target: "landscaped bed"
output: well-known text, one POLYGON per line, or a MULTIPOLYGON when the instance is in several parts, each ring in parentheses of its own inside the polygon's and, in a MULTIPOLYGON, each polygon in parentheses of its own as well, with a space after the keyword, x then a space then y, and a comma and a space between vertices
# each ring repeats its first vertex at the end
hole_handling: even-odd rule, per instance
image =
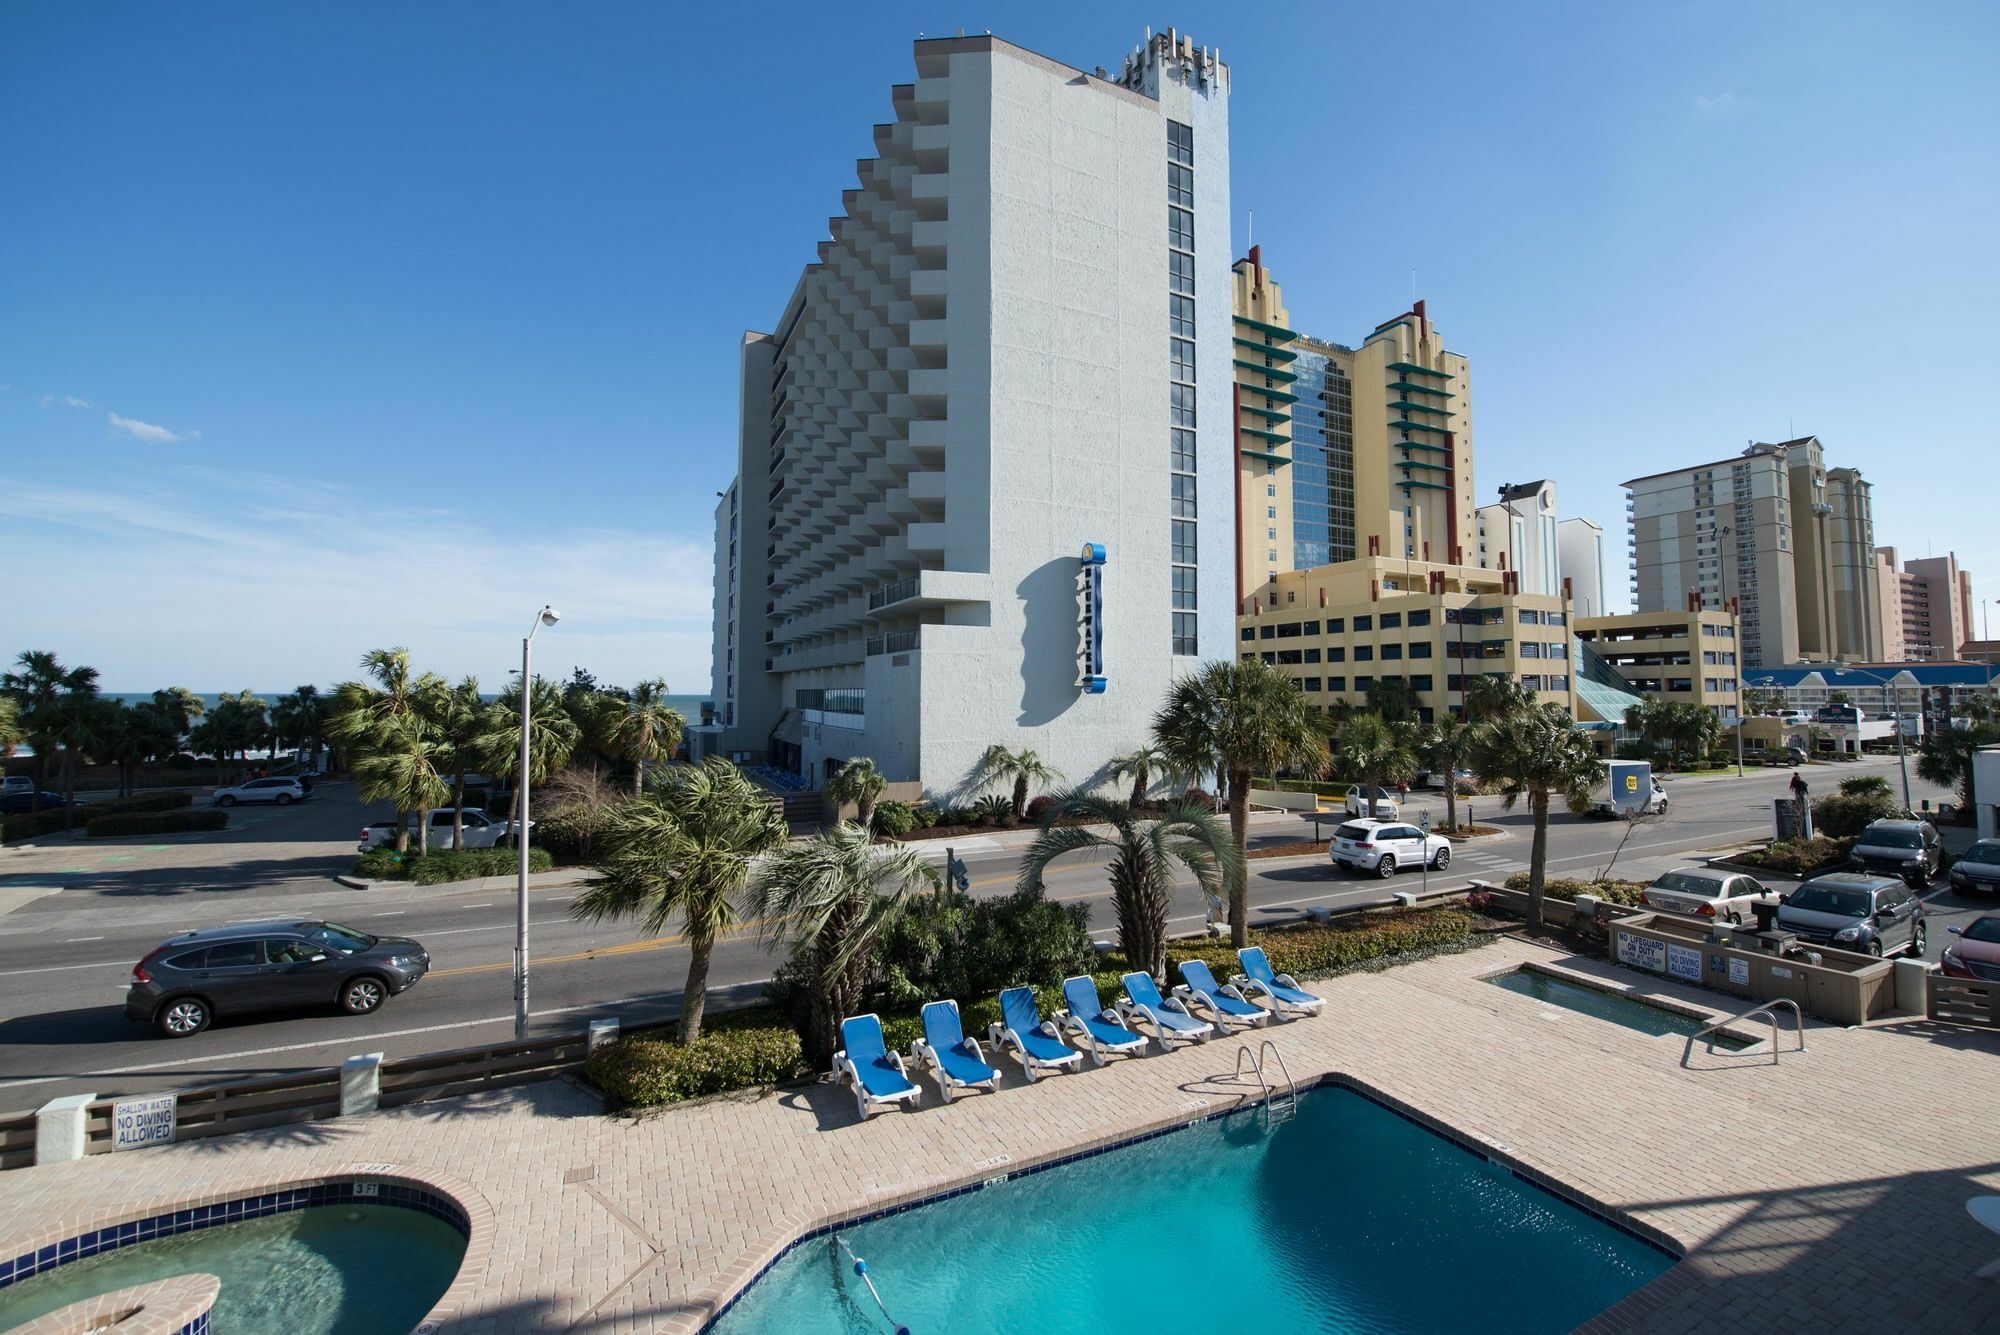
MULTIPOLYGON (((755 1008, 707 1015, 701 1039, 689 1047, 671 1041, 671 1030, 638 1032, 603 1047, 589 1059, 587 1076, 615 1107, 647 1106, 796 1081, 811 1076, 787 1012, 766 1004, 755 1008)), ((1466 949, 1486 942, 1477 916, 1454 908, 1378 910, 1352 915, 1331 924, 1308 924, 1250 931, 1250 943, 1263 947, 1275 971, 1305 980, 1325 978, 1356 970, 1373 970, 1466 949)), ((1224 979, 1235 972, 1233 950, 1223 940, 1192 938, 1168 942, 1169 971, 1178 982, 1178 966, 1183 960, 1203 959, 1224 979)), ((917 1006, 881 1006, 879 1012, 888 1046, 905 1051, 922 1032, 917 1006)), ((1000 1019, 997 995, 958 998, 966 1034, 983 1038, 987 1025, 1000 1019)), ((1109 1005, 1120 993, 1127 966, 1118 953, 1102 955, 1093 973, 1100 997, 1109 1005)), ((1049 1016, 1064 1005, 1058 982, 1035 987, 1042 1015, 1049 1016)))
MULTIPOLYGON (((485 877, 516 874, 519 863, 518 850, 509 848, 451 850, 434 848, 428 854, 398 854, 392 849, 376 849, 357 858, 349 874, 359 878, 373 880, 409 880, 420 885, 433 885, 485 877)), ((540 848, 529 848, 530 872, 543 872, 553 869, 553 860, 548 851, 540 848)))
POLYGON ((1808 840, 1784 840, 1736 853, 1725 859, 1718 859, 1718 864, 1746 868, 1759 871, 1804 877, 1845 867, 1856 840, 1851 837, 1831 837, 1820 835, 1808 840))

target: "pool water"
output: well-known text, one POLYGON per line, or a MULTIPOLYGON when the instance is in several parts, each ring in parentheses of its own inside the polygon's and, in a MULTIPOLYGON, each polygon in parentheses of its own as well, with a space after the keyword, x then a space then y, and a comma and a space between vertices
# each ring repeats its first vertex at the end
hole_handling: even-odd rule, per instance
POLYGON ((416 1210, 381 1206, 336 1205, 305 1208, 247 1221, 199 1229, 124 1247, 47 1271, 0 1290, 0 1332, 98 1294, 187 1273, 211 1273, 221 1280, 211 1330, 221 1335, 408 1335, 450 1285, 465 1252, 466 1238, 451 1225, 416 1210))
MULTIPOLYGON (((1296 1119, 1269 1127, 1261 1111, 1240 1113, 841 1230, 840 1238, 863 1259, 889 1313, 915 1335, 1032 1332, 1036 1335, 1145 1335, 1184 1330, 1310 1333, 1481 1331, 1482 1335, 1567 1331, 1669 1268, 1671 1257, 1350 1090, 1326 1087, 1300 1096, 1296 1119)), ((712 1328, 714 1335, 888 1332, 891 1327, 827 1236, 794 1246, 712 1328)))
MULTIPOLYGON (((1532 969, 1518 969, 1487 980, 1508 991, 1655 1036, 1670 1035, 1693 1036, 1708 1026, 1706 1022, 1657 1006, 1558 978, 1532 969)), ((1750 1046, 1749 1042, 1719 1033, 1709 1036, 1719 1048, 1737 1050, 1750 1046)))

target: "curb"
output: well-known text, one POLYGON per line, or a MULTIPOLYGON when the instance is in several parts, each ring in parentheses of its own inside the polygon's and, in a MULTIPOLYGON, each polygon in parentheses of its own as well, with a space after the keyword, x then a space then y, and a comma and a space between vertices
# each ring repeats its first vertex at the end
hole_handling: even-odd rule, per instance
MULTIPOLYGON (((371 879, 339 874, 332 877, 335 883, 346 888, 361 890, 392 889, 396 888, 420 890, 434 894, 509 889, 518 886, 518 875, 510 875, 476 878, 421 886, 409 879, 371 879)), ((531 874, 529 878, 530 890, 595 881, 603 874, 594 868, 578 867, 531 874)))

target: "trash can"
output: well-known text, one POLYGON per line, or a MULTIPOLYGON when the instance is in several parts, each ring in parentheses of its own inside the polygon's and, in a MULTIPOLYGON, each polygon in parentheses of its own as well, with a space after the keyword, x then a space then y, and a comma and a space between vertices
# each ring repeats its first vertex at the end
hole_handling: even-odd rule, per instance
POLYGON ((1777 905, 1759 902, 1751 905, 1752 911, 1756 919, 1757 931, 1761 933, 1773 930, 1776 919, 1777 905))

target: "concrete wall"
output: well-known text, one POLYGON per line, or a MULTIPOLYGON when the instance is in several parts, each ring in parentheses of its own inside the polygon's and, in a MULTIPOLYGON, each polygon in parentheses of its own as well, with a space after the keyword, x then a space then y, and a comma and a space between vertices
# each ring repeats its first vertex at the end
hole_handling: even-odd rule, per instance
POLYGON ((1975 753, 1973 765, 1975 802, 1978 834, 1981 839, 2000 837, 2000 747, 1985 747, 1975 753))
POLYGON ((1814 946, 1823 963, 1816 966, 1797 959, 1782 959, 1762 951, 1721 946, 1710 940, 1708 925, 1695 920, 1656 913, 1617 919, 1610 926, 1612 960, 1672 979, 1730 994, 1751 1003, 1787 997, 1809 1014, 1834 1023, 1854 1025, 1895 1009, 1894 961, 1814 946))

